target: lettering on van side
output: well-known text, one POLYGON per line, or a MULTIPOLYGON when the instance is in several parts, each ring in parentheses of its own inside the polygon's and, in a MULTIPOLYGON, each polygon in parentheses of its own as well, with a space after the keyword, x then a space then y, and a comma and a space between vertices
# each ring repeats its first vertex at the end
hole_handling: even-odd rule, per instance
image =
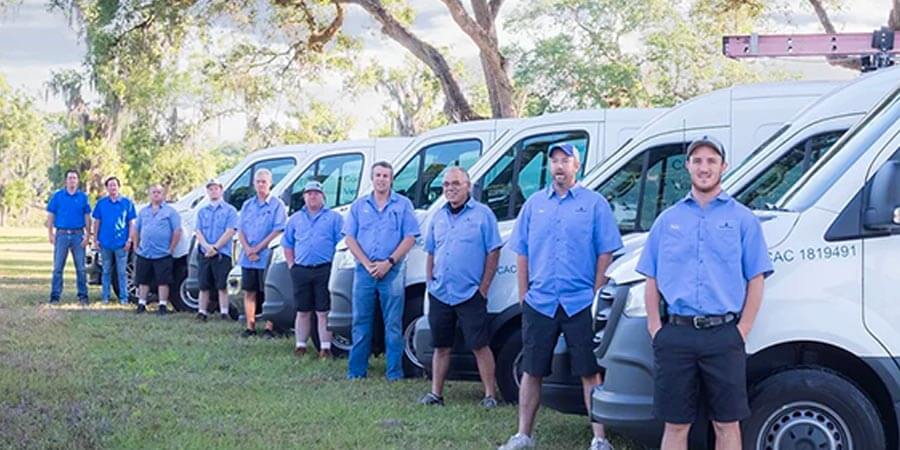
POLYGON ((855 244, 845 244, 843 245, 836 245, 816 247, 809 247, 797 249, 785 249, 769 251, 769 256, 773 263, 789 263, 852 258, 856 257, 858 252, 855 244))

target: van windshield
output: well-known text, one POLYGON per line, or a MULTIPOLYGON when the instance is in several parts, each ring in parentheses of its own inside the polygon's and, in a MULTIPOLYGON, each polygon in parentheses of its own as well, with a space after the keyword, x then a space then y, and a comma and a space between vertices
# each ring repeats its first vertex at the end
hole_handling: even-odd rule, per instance
POLYGON ((893 125, 900 119, 900 85, 888 95, 854 127, 843 136, 814 166, 798 183, 781 198, 775 208, 792 211, 803 211, 815 203, 824 192, 837 182, 841 175, 862 155, 893 125))
POLYGON ((734 168, 727 171, 723 179, 723 183, 727 182, 735 174, 741 172, 743 168, 747 166, 750 162, 773 142, 786 132, 791 127, 791 123, 787 123, 779 129, 760 144, 751 152, 734 168))

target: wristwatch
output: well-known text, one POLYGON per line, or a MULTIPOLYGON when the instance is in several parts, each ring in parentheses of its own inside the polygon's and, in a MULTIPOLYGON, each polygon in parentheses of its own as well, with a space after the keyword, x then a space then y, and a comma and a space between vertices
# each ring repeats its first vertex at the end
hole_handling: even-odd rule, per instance
POLYGON ((387 261, 391 263, 392 267, 394 265, 396 265, 396 263, 395 259, 391 256, 390 255, 387 259, 387 261))

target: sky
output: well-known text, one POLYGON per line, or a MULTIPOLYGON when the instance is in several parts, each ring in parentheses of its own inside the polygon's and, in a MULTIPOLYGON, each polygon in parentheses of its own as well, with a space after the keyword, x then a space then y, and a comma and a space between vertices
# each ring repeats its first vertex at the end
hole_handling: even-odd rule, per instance
MULTIPOLYGON (((45 86, 52 70, 79 68, 84 57, 85 49, 76 32, 59 12, 49 13, 46 7, 47 0, 24 0, 20 5, 0 16, 0 71, 11 85, 37 98, 39 106, 46 111, 63 111, 64 107, 62 100, 47 94, 45 86)), ((452 20, 443 3, 435 0, 410 0, 417 14, 412 30, 435 46, 455 49, 453 55, 472 67, 477 67, 477 48, 452 20)), ((317 91, 317 98, 328 103, 354 119, 355 124, 350 133, 350 138, 363 138, 381 123, 380 115, 384 97, 373 92, 352 100, 339 96, 340 80, 334 79, 317 91)), ((382 36, 376 23, 357 7, 349 6, 347 12, 344 28, 349 35, 365 36, 362 58, 377 60, 386 65, 401 65, 408 52, 396 43, 382 36)), ((847 0, 842 10, 830 12, 838 31, 868 32, 885 24, 891 0, 847 0)), ((779 61, 773 65, 800 72, 805 79, 847 79, 857 75, 850 71, 833 68, 823 61, 814 59, 779 61)), ((772 29, 759 32, 822 32, 814 14, 799 9, 790 13, 790 20, 778 16, 772 29)), ((218 142, 239 140, 243 132, 243 117, 233 116, 211 125, 209 132, 218 142)), ((501 10, 499 36, 501 42, 509 42, 513 38, 502 28, 503 18, 527 0, 507 0, 501 10)))

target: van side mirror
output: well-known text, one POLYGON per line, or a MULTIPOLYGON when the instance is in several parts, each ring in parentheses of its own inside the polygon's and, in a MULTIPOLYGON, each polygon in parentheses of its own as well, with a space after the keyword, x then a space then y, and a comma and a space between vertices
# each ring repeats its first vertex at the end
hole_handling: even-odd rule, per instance
POLYGON ((879 231, 896 232, 900 231, 900 161, 894 160, 888 162, 880 168, 871 181, 866 196, 866 202, 863 214, 863 225, 866 229, 879 231))

